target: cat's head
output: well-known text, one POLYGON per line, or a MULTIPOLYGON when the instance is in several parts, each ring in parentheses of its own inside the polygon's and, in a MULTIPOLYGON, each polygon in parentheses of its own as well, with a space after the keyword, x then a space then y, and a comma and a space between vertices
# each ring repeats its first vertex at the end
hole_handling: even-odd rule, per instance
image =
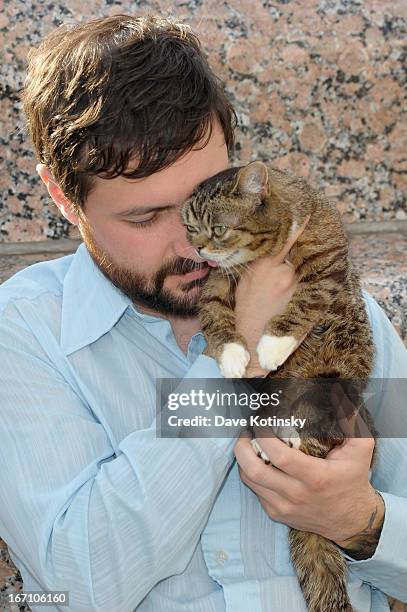
POLYGON ((187 237, 200 257, 215 263, 224 269, 251 261, 268 252, 276 234, 276 225, 271 222, 267 209, 267 199, 270 193, 267 166, 258 160, 242 167, 232 167, 222 171, 199 184, 182 208, 182 219, 187 231, 187 237))

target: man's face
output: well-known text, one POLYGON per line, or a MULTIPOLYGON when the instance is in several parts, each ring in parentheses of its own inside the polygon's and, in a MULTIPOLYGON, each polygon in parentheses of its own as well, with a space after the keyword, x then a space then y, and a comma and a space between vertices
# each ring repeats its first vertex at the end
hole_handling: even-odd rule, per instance
POLYGON ((207 264, 202 262, 186 238, 185 229, 181 222, 180 212, 181 206, 200 182, 228 167, 228 155, 221 126, 216 122, 210 141, 204 149, 191 151, 168 168, 142 179, 126 179, 121 176, 108 180, 97 177, 95 187, 89 195, 84 208, 84 215, 78 225, 85 243, 93 259, 105 275, 133 301, 147 309, 164 315, 189 316, 196 314, 196 305, 200 289, 209 271, 207 264))

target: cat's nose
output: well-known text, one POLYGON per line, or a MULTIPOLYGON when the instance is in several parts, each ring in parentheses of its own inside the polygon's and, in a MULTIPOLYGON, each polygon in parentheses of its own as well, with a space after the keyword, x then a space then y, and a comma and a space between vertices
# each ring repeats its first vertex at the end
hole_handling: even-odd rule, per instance
POLYGON ((199 257, 202 259, 206 260, 210 258, 211 256, 211 254, 207 252, 204 248, 205 247, 199 247, 195 249, 198 256, 199 257))

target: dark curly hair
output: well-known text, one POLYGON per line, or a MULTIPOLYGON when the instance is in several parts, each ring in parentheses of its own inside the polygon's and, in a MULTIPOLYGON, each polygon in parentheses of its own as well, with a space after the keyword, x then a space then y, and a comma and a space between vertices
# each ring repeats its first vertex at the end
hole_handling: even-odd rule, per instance
POLYGON ((236 113, 226 96, 222 82, 211 70, 198 39, 188 25, 150 14, 140 16, 118 15, 98 19, 75 25, 61 25, 45 37, 38 47, 31 49, 28 56, 28 74, 21 94, 27 125, 39 161, 46 164, 76 211, 83 209, 96 175, 109 179, 121 174, 128 178, 142 178, 167 167, 202 140, 209 130, 208 137, 199 149, 206 145, 211 135, 213 119, 217 118, 221 124, 229 154, 234 154, 234 132, 237 122, 236 113), (126 170, 131 159, 137 159, 137 169, 126 170))

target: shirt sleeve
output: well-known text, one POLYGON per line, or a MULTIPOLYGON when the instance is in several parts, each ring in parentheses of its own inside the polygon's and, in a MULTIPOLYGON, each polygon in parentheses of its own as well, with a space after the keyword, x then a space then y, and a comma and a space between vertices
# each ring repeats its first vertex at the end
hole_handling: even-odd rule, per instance
MULTIPOLYGON (((80 611, 133 610, 160 580, 184 571, 192 556, 213 505, 217 493, 233 460, 234 439, 157 439, 155 426, 128 434, 119 445, 120 453, 115 454, 105 430, 63 375, 54 365, 23 320, 6 316, 0 322, 0 379, 1 399, 0 422, 0 535, 44 590, 69 591, 69 605, 60 609, 80 611)), ((203 356, 197 358, 186 376, 194 377, 221 377, 214 360, 203 356)))
POLYGON ((377 442, 377 458, 372 477, 372 484, 382 495, 385 505, 385 516, 382 530, 376 550, 372 557, 357 561, 346 555, 349 570, 362 580, 385 593, 402 601, 407 601, 407 421, 407 411, 401 405, 405 396, 401 397, 401 391, 407 389, 407 351, 396 331, 382 309, 370 295, 364 292, 376 348, 376 355, 373 376, 381 378, 387 390, 382 394, 383 400, 374 418, 376 423, 386 425, 392 437, 380 437, 377 442), (396 431, 405 437, 394 437, 396 431))

